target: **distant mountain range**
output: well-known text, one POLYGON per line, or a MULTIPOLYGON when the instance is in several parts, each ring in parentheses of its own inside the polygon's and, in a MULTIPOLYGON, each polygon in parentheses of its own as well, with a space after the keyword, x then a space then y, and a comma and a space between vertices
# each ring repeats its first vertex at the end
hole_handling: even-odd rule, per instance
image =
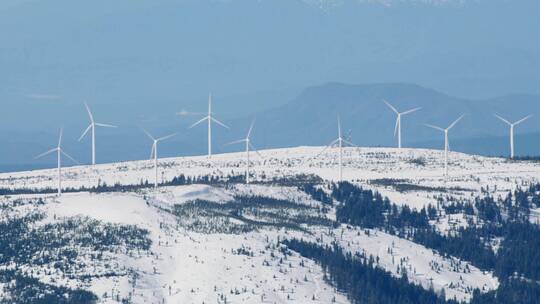
MULTIPOLYGON (((495 112, 511 120, 516 120, 530 114, 535 116, 516 128, 516 154, 521 155, 540 155, 540 95, 510 95, 493 99, 474 100, 459 98, 417 85, 404 83, 358 84, 329 83, 307 88, 291 100, 277 107, 234 119, 224 119, 217 114, 231 129, 214 126, 214 149, 216 153, 243 149, 236 146, 226 146, 225 143, 245 137, 251 121, 256 120, 252 136, 253 143, 259 149, 305 145, 325 145, 337 137, 337 116, 341 116, 343 134, 358 146, 395 146, 394 128, 396 116, 381 100, 386 99, 401 111, 421 106, 421 111, 402 117, 403 145, 411 147, 443 148, 443 134, 424 125, 431 124, 445 127, 464 113, 464 119, 450 131, 450 143, 453 150, 487 155, 502 156, 508 153, 508 127, 494 116, 495 112)), ((52 164, 54 160, 32 161, 33 157, 56 143, 57 132, 51 133, 38 128, 14 134, 0 133, 4 145, 0 152, 4 171, 10 169, 27 169, 35 166, 40 167, 47 163, 52 164)), ((126 122, 120 129, 98 129, 98 160, 103 162, 148 158, 151 144, 138 125, 126 122)), ((159 123, 154 124, 150 131, 158 136, 178 131, 176 138, 160 144, 160 154, 164 156, 206 154, 206 125, 201 125, 188 130, 189 125, 198 120, 198 116, 180 118, 171 116, 159 123)), ((90 148, 88 139, 78 144, 76 140, 84 128, 87 119, 83 109, 75 111, 78 123, 69 125, 66 129, 65 145, 67 150, 83 163, 88 161, 90 148)), ((96 115, 102 123, 117 123, 102 117, 105 113, 97 110, 96 115)), ((204 111, 207 103, 202 101, 197 110, 204 111)))
MULTIPOLYGON (((258 137, 261 146, 285 146, 306 144, 319 145, 329 142, 337 136, 337 115, 341 116, 343 132, 349 134, 352 141, 362 146, 392 146, 397 142, 393 136, 396 116, 381 100, 386 99, 400 111, 421 107, 421 111, 402 117, 403 139, 404 145, 431 147, 442 147, 442 134, 425 126, 426 123, 445 127, 461 115, 466 115, 463 119, 450 133, 451 142, 455 142, 453 148, 465 152, 493 155, 504 155, 507 151, 508 139, 508 127, 493 115, 497 113, 512 121, 530 114, 537 116, 516 127, 516 133, 527 133, 526 141, 520 141, 521 136, 516 137, 517 147, 520 154, 540 154, 540 145, 534 145, 532 132, 540 132, 540 96, 532 95, 512 95, 496 98, 480 100, 473 100, 458 98, 412 84, 377 84, 351 85, 339 83, 330 83, 324 85, 308 88, 288 104, 277 108, 257 114, 258 137)), ((247 126, 247 118, 243 123, 247 126)))

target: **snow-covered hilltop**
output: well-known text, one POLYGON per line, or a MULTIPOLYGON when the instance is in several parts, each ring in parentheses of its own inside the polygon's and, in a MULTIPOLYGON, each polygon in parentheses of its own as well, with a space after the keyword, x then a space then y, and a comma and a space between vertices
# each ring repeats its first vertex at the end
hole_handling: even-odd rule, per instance
MULTIPOLYGON (((0 225, 4 234, 0 240, 16 250, 0 252, 0 298, 11 299, 24 294, 31 287, 40 292, 64 294, 73 301, 96 300, 101 303, 131 302, 136 303, 351 303, 348 292, 333 285, 332 280, 339 281, 320 262, 283 248, 282 240, 301 239, 315 244, 337 246, 361 260, 371 257, 378 267, 396 278, 406 277, 408 282, 436 292, 447 299, 470 300, 475 289, 485 292, 497 289, 500 283, 494 272, 461 257, 446 254, 404 235, 376 226, 370 227, 344 221, 340 207, 351 203, 336 194, 339 189, 327 181, 338 182, 337 150, 330 149, 314 158, 322 147, 300 147, 260 151, 262 158, 254 154, 252 160, 253 184, 245 185, 239 177, 244 173, 244 153, 214 155, 211 160, 204 156, 162 159, 158 174, 163 185, 156 191, 146 183, 153 183, 154 173, 151 161, 142 161, 63 168, 63 181, 66 192, 59 198, 48 192, 56 186, 56 169, 0 174, 0 187, 5 193, 0 199, 0 225), (27 285, 14 283, 25 278, 27 285)), ((441 151, 416 149, 368 148, 346 148, 344 155, 344 179, 367 190, 376 190, 400 208, 408 206, 417 211, 443 202, 442 198, 459 202, 475 197, 504 196, 510 191, 536 184, 540 177, 540 164, 535 163, 452 153, 448 179, 443 176, 441 151)), ((438 214, 413 227, 433 226, 443 235, 452 235, 457 227, 479 223, 484 219, 479 215, 453 213, 441 207, 438 214)))
MULTIPOLYGON (((443 151, 422 149, 368 148, 344 148, 343 180, 356 181, 375 189, 399 204, 407 204, 415 208, 420 208, 430 203, 435 203, 434 194, 443 192, 459 197, 467 197, 488 193, 492 195, 505 194, 519 186, 526 186, 540 181, 540 163, 510 160, 451 152, 449 158, 449 178, 444 178, 443 161, 443 151)), ((324 147, 298 147, 259 151, 263 158, 255 155, 251 158, 252 170, 255 180, 264 181, 276 178, 306 174, 314 174, 326 180, 338 181, 338 149, 330 149, 318 156, 324 147)), ((154 179, 153 161, 136 161, 92 166, 77 166, 63 169, 63 186, 74 188, 96 186, 101 183, 127 185, 138 184, 144 181, 153 183, 154 179)), ((245 152, 214 155, 210 160, 205 156, 170 158, 160 160, 159 177, 163 183, 180 175, 196 177, 210 175, 221 177, 244 174, 245 160, 245 152)), ((0 188, 18 189, 23 188, 39 189, 56 187, 56 169, 25 172, 9 173, 0 174, 0 188)))

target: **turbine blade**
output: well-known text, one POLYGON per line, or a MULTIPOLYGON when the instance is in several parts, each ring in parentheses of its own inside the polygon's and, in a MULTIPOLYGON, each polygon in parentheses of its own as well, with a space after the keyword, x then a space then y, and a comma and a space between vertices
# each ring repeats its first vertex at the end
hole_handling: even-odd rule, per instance
POLYGON ((255 120, 254 118, 253 120, 250 127, 246 138, 250 138, 250 135, 254 126, 255 120))
POLYGON ((60 150, 60 151, 63 155, 67 157, 76 164, 80 164, 80 163, 68 154, 61 149, 60 150))
POLYGON ((518 121, 513 124, 516 125, 517 125, 525 121, 533 116, 534 115, 529 115, 525 117, 518 121))
POLYGON ((427 127, 435 129, 443 132, 445 131, 444 129, 434 125, 429 124, 425 124, 426 127, 427 125, 427 127))
POLYGON ((339 139, 333 140, 330 144, 325 147, 318 153, 312 157, 309 158, 305 161, 301 163, 304 163, 308 161, 312 161, 311 160, 316 158, 323 154, 326 150, 332 147, 339 139))
POLYGON ((343 142, 350 146, 358 148, 358 146, 351 142, 344 139, 343 138, 343 142))
POLYGON ((118 126, 108 124, 96 123, 94 124, 97 126, 111 128, 118 128, 118 126))
POLYGON ((155 141, 155 138, 147 131, 143 128, 140 129, 153 141, 155 141))
POLYGON ((395 107, 394 107, 388 102, 384 99, 382 101, 393 111, 397 114, 399 114, 399 113, 395 107))
POLYGON ((61 147, 63 135, 63 128, 61 128, 60 131, 59 137, 58 148, 61 147))
POLYGON ((211 120, 216 123, 222 126, 223 127, 228 128, 226 129, 230 129, 228 126, 218 120, 213 117, 211 117, 211 120))
POLYGON ((154 154, 156 149, 156 143, 155 140, 152 146, 151 151, 150 160, 154 158, 154 154))
POLYGON ((335 147, 333 146, 341 140, 339 138, 331 142, 328 146, 329 147, 335 147))
POLYGON ((342 137, 341 124, 340 116, 338 114, 337 118, 338 126, 338 133, 340 139, 342 137))
POLYGON ((86 135, 90 130, 92 128, 92 124, 90 124, 87 128, 82 134, 78 140, 80 142, 86 135))
POLYGON ((211 117, 211 113, 212 113, 211 109, 212 105, 212 94, 210 91, 209 95, 208 104, 208 116, 211 117))
POLYGON ((400 116, 398 113, 398 117, 396 119, 395 127, 394 132, 394 136, 397 136, 398 128, 398 127, 400 123, 400 116))
POLYGON ((331 148, 335 146, 335 144, 339 142, 340 140, 339 138, 331 142, 326 146, 329 148, 331 148))
POLYGON ((242 140, 238 140, 230 142, 225 144, 225 146, 236 144, 241 143, 246 141, 246 139, 240 139, 242 140))
POLYGON ((205 116, 205 117, 191 125, 189 128, 192 128, 203 122, 208 119, 209 119, 209 116, 205 116))
POLYGON ((39 155, 34 158, 34 159, 38 159, 43 157, 47 155, 57 151, 58 149, 59 148, 54 148, 50 150, 39 155))
POLYGON ((171 134, 157 139, 157 141, 162 141, 173 137, 177 135, 177 133, 173 133, 175 134, 171 134))
POLYGON ((307 160, 309 161, 318 157, 324 153, 327 149, 331 147, 329 144, 328 146, 324 147, 321 151, 312 157, 307 160))
POLYGON ((497 114, 494 114, 495 117, 508 124, 508 125, 512 125, 512 123, 502 117, 497 114))
POLYGON ((449 130, 455 126, 464 116, 465 115, 462 115, 452 123, 447 129, 448 130, 449 130))
POLYGON ((252 149, 252 151, 254 151, 259 157, 264 159, 264 158, 254 146, 254 144, 253 146, 250 142, 249 145, 252 149))
POLYGON ((86 102, 84 103, 90 119, 91 123, 94 123, 94 118, 92 113, 87 103, 86 102))
POLYGON ((206 113, 200 112, 189 112, 186 110, 181 110, 180 112, 176 113, 177 115, 182 116, 199 115, 207 115, 208 113, 204 112, 206 113))
POLYGON ((421 107, 419 107, 406 111, 400 114, 403 115, 404 115, 412 113, 417 111, 421 109, 421 107))

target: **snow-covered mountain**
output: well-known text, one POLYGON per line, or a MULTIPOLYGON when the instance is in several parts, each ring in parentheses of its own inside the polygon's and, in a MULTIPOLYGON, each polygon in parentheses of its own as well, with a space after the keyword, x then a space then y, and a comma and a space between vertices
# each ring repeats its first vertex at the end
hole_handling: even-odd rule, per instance
MULTIPOLYGON (((245 185, 241 178, 245 165, 243 153, 218 154, 209 159, 204 156, 162 159, 158 170, 161 187, 155 190, 146 183, 154 180, 154 170, 150 161, 142 161, 64 168, 62 174, 64 193, 60 198, 49 192, 56 187, 57 170, 46 170, 0 174, 0 225, 3 235, 0 240, 5 249, 0 250, 0 298, 8 302, 20 297, 31 299, 63 299, 67 302, 132 303, 273 303, 353 303, 348 291, 335 287, 329 270, 317 261, 285 248, 283 240, 300 239, 322 245, 338 246, 358 257, 376 257, 376 267, 387 272, 390 277, 401 278, 427 291, 432 290, 447 300, 470 301, 474 289, 486 293, 497 289, 501 282, 494 272, 464 258, 445 254, 405 236, 376 227, 372 228, 341 222, 340 208, 348 203, 334 194, 338 177, 337 149, 329 149, 315 157, 323 147, 299 147, 286 149, 264 150, 252 159, 253 184, 245 185)), ((537 184, 540 178, 540 164, 454 153, 450 153, 449 177, 443 176, 441 151, 416 149, 345 148, 343 178, 362 188, 377 191, 401 208, 416 210, 453 202, 464 202, 472 198, 505 196, 511 191, 537 184)), ((428 223, 441 235, 453 235, 462 227, 480 224, 483 217, 439 208, 440 214, 428 223)), ((531 221, 539 221, 533 209, 531 221)))

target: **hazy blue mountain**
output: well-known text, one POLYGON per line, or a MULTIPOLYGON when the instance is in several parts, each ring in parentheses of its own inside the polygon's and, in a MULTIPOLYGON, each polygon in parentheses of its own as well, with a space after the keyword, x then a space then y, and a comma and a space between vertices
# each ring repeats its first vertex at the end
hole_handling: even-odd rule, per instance
MULTIPOLYGON (((304 144, 323 144, 337 137, 337 115, 341 116, 342 124, 346 134, 350 134, 352 141, 363 146, 392 146, 397 142, 393 136, 396 116, 381 100, 386 99, 401 111, 419 107, 423 107, 420 111, 403 117, 403 144, 416 146, 420 142, 430 147, 437 147, 439 140, 443 138, 442 133, 426 127, 425 123, 445 127, 461 115, 465 115, 464 119, 450 132, 451 139, 482 138, 484 147, 455 147, 467 152, 483 152, 490 151, 496 155, 500 153, 488 147, 492 144, 491 137, 508 136, 508 127, 494 116, 495 112, 511 120, 517 120, 529 114, 540 116, 540 96, 530 95, 511 95, 491 99, 477 100, 458 98, 416 85, 399 83, 387 84, 350 85, 338 83, 331 83, 319 86, 310 87, 289 103, 278 108, 257 114, 257 124, 262 128, 259 139, 263 146, 284 146, 304 144)), ((540 125, 534 117, 516 128, 516 133, 540 132, 540 125)), ((533 146, 529 146, 525 153, 535 153, 533 146)), ((506 151, 507 140, 498 151, 506 151)))

